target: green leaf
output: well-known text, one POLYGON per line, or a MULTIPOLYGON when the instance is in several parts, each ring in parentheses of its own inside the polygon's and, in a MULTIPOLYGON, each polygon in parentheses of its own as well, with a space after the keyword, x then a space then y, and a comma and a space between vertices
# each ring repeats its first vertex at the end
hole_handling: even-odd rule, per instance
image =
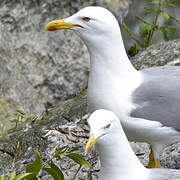
POLYGON ((13 172, 9 175, 10 177, 10 179, 8 180, 14 180, 16 176, 16 174, 17 173, 13 172))
POLYGON ((149 13, 160 14, 161 12, 161 10, 159 9, 152 8, 145 6, 144 8, 147 13, 149 13))
POLYGON ((22 114, 20 115, 25 116, 26 113, 22 110, 19 109, 17 110, 16 111, 17 114, 22 114))
POLYGON ((144 1, 149 2, 153 4, 158 4, 159 0, 146 0, 144 1))
POLYGON ((164 41, 165 39, 166 41, 169 40, 168 33, 168 31, 166 27, 160 27, 159 31, 160 30, 163 34, 164 41))
POLYGON ((69 146, 64 146, 60 148, 57 148, 54 155, 55 158, 61 159, 61 156, 67 151, 68 147, 69 146))
POLYGON ((20 121, 17 119, 13 119, 9 121, 11 121, 11 123, 18 123, 20 121))
POLYGON ((167 6, 175 8, 177 6, 175 4, 171 2, 171 0, 170 1, 166 0, 167 1, 164 1, 160 3, 162 7, 163 6, 167 6))
POLYGON ((59 177, 61 177, 61 179, 64 179, 64 176, 62 172, 56 164, 53 163, 55 162, 51 161, 50 166, 53 170, 55 170, 59 177))
POLYGON ((15 177, 16 178, 12 180, 23 180, 28 178, 29 179, 34 180, 32 179, 36 176, 35 175, 34 173, 23 173, 18 175, 15 177))
POLYGON ((0 180, 6 180, 6 176, 5 175, 1 175, 0 178, 0 180))
POLYGON ((89 168, 92 168, 91 164, 86 160, 84 159, 86 158, 84 158, 80 155, 76 153, 68 153, 70 154, 66 154, 66 156, 73 160, 75 162, 82 166, 85 166, 89 168))
POLYGON ((33 121, 35 121, 39 118, 38 117, 37 115, 33 115, 31 116, 26 118, 26 122, 31 123, 33 121))
POLYGON ((42 161, 40 155, 40 153, 36 151, 35 154, 35 161, 33 163, 29 163, 26 168, 26 172, 28 173, 31 172, 29 173, 34 173, 36 176, 38 174, 42 167, 42 161))
POLYGON ((159 4, 160 0, 153 0, 154 5, 155 4, 159 4))
POLYGON ((149 33, 153 30, 154 26, 149 24, 143 23, 145 24, 143 24, 139 27, 139 31, 142 38, 143 38, 146 42, 149 36, 149 33))
POLYGON ((162 14, 164 18, 165 21, 168 21, 170 18, 169 14, 163 11, 162 14))
POLYGON ((160 29, 164 28, 163 29, 171 30, 175 30, 180 28, 180 26, 162 26, 158 28, 160 29))
POLYGON ((62 172, 57 165, 55 165, 53 161, 51 161, 50 166, 50 168, 43 168, 43 170, 44 170, 54 178, 54 180, 64 180, 64 176, 62 172))
POLYGON ((56 172, 56 171, 51 168, 44 168, 42 169, 48 173, 48 174, 52 176, 54 180, 62 180, 64 179, 60 179, 60 178, 56 172))
POLYGON ((76 151, 77 151, 81 148, 77 147, 74 147, 70 148, 65 152, 70 153, 76 151))

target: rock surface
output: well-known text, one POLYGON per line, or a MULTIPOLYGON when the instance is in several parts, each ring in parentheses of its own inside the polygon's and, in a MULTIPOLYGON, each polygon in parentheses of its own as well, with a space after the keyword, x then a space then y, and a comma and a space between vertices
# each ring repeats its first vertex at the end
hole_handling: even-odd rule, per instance
POLYGON ((180 65, 180 40, 173 40, 175 41, 162 42, 149 47, 144 51, 141 52, 132 59, 132 61, 136 67, 137 69, 141 69, 149 67, 156 66, 172 65, 176 66, 180 65))
POLYGON ((10 103, 14 109, 21 108, 30 113, 39 113, 44 111, 47 107, 51 107, 71 97, 79 89, 85 87, 87 83, 87 79, 89 63, 89 58, 86 48, 80 39, 73 33, 69 31, 53 32, 48 32, 44 31, 44 26, 48 21, 69 16, 86 6, 93 5, 98 5, 106 7, 112 10, 116 15, 120 22, 127 13, 131 0, 90 0, 86 1, 82 0, 40 0, 36 1, 14 0, 1 0, 0 5, 0 58, 0 96, 10 103))

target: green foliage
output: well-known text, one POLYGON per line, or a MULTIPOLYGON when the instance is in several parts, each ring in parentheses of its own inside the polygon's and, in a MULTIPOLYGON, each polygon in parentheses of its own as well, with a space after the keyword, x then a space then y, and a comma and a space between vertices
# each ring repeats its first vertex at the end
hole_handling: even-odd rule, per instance
POLYGON ((11 180, 15 179, 16 175, 16 174, 17 173, 13 172, 9 175, 10 179, 11 180))
POLYGON ((35 160, 27 165, 26 168, 26 172, 18 175, 14 172, 8 175, 2 175, 0 176, 0 180, 8 180, 6 179, 15 180, 25 180, 23 179, 30 180, 38 180, 38 176, 41 171, 46 171, 47 173, 48 174, 52 176, 54 180, 64 180, 64 175, 60 167, 57 166, 53 161, 54 158, 60 160, 61 160, 66 157, 67 157, 72 160, 77 164, 79 165, 79 167, 74 177, 77 175, 83 165, 84 166, 90 168, 92 168, 91 164, 83 157, 80 154, 76 153, 79 149, 79 147, 75 147, 63 146, 64 147, 60 147, 56 148, 56 150, 52 158, 53 159, 48 159, 45 161, 43 161, 41 156, 39 152, 36 151, 35 154, 35 160))
POLYGON ((128 53, 129 54, 132 56, 135 56, 139 51, 138 46, 137 48, 136 42, 134 45, 129 48, 128 53))
POLYGON ((3 175, 1 175, 0 178, 0 180, 6 180, 6 177, 3 175))
POLYGON ((10 121, 13 123, 15 123, 15 129, 17 127, 18 123, 23 122, 24 119, 26 114, 23 110, 16 110, 14 114, 14 118, 10 121))
POLYGON ((135 41, 135 45, 134 45, 130 48, 129 53, 132 56, 134 56, 139 50, 147 47, 150 45, 151 45, 154 34, 158 31, 162 33, 162 36, 164 40, 169 40, 169 34, 179 28, 179 26, 169 26, 171 25, 162 26, 158 24, 158 19, 161 17, 163 17, 164 23, 162 24, 167 24, 170 20, 180 24, 180 20, 175 17, 171 14, 166 11, 167 7, 171 7, 175 8, 176 7, 175 4, 173 4, 172 0, 146 0, 146 1, 149 6, 145 6, 144 9, 145 13, 153 16, 153 19, 150 21, 148 21, 142 18, 137 16, 136 19, 140 21, 142 23, 139 27, 139 35, 141 39, 140 41, 131 31, 124 22, 122 25, 132 39, 135 41))
POLYGON ((43 170, 44 170, 54 178, 54 180, 64 180, 64 176, 62 172, 58 167, 59 166, 55 165, 53 161, 51 161, 50 166, 50 168, 43 168, 43 170))
POLYGON ((60 156, 66 155, 72 152, 80 150, 79 149, 79 147, 71 147, 71 148, 68 146, 62 146, 64 147, 56 148, 56 150, 54 156, 56 158, 61 160, 63 158, 60 156))
POLYGON ((60 159, 61 161, 62 157, 61 156, 66 152, 69 147, 67 146, 62 146, 64 147, 57 148, 55 152, 54 157, 60 159))
POLYGON ((73 160, 73 161, 77 163, 81 166, 85 166, 89 168, 92 168, 91 164, 80 155, 76 153, 70 153, 66 155, 68 157, 73 160))
POLYGON ((23 125, 25 125, 32 122, 33 121, 34 121, 39 117, 36 115, 28 116, 27 113, 22 110, 19 109, 15 111, 14 116, 14 117, 11 121, 11 123, 15 123, 15 127, 10 129, 13 130, 17 128, 18 128, 18 124, 23 125))
POLYGON ((144 23, 142 24, 141 24, 139 28, 139 32, 141 36, 144 40, 146 42, 148 42, 149 35, 151 32, 155 27, 155 26, 151 24, 144 23))
POLYGON ((10 108, 11 106, 5 101, 0 98, 0 125, 2 124, 2 126, 0 126, 0 141, 1 139, 2 141, 7 139, 8 141, 8 135, 9 133, 17 131, 25 127, 27 127, 27 125, 37 120, 38 119, 38 115, 34 115, 30 116, 25 112, 24 111, 19 109, 17 110, 13 113, 12 109, 10 108))
POLYGON ((14 173, 12 173, 8 176, 10 177, 3 175, 0 176, 0 180, 26 180, 28 178, 32 180, 33 180, 33 178, 34 174, 32 173, 24 173, 17 175, 16 175, 15 171, 14 173))
POLYGON ((36 151, 35 154, 35 161, 33 163, 29 163, 26 168, 26 172, 28 173, 32 173, 36 175, 38 175, 38 174, 40 171, 42 167, 42 162, 39 152, 36 151))
POLYGON ((55 153, 54 156, 55 158, 56 156, 56 158, 61 160, 63 155, 64 156, 65 156, 73 160, 73 161, 81 166, 85 166, 89 168, 92 168, 91 164, 86 160, 85 159, 85 158, 80 155, 76 153, 73 152, 80 150, 79 149, 79 147, 73 147, 71 148, 67 146, 64 146, 60 148, 57 148, 55 153))
POLYGON ((15 177, 13 180, 25 180, 29 179, 33 180, 34 174, 32 173, 24 173, 20 174, 16 176, 15 177))

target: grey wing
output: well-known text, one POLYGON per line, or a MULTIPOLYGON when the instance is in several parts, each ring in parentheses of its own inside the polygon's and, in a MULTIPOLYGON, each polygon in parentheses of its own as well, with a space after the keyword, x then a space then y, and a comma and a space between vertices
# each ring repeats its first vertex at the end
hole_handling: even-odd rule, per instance
POLYGON ((149 175, 147 179, 148 180, 180 180, 180 170, 170 169, 150 169, 149 171, 149 175))
POLYGON ((142 118, 154 121, 158 121, 162 123, 164 126, 173 127, 178 130, 180 130, 180 67, 170 67, 166 66, 168 67, 162 67, 145 69, 142 73, 144 78, 144 82, 132 93, 133 104, 134 102, 137 106, 138 107, 131 112, 131 117, 142 118))

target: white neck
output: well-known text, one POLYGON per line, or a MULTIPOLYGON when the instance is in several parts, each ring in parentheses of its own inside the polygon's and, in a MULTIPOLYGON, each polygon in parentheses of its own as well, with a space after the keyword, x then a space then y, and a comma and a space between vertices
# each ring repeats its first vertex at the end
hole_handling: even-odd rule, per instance
POLYGON ((122 127, 120 127, 120 131, 118 133, 114 133, 110 135, 106 135, 104 142, 100 142, 97 146, 100 154, 101 167, 100 174, 100 178, 104 173, 110 175, 110 177, 103 177, 104 180, 109 179, 113 180, 117 178, 122 180, 126 179, 141 180, 145 180, 147 175, 147 170, 140 162, 134 153, 123 131, 122 127))
POLYGON ((112 32, 109 34, 98 38, 100 39, 89 39, 84 40, 88 48, 90 55, 91 64, 88 85, 88 106, 90 111, 100 108, 110 109, 111 110, 117 108, 120 113, 121 117, 127 115, 134 106, 131 102, 130 96, 133 91, 140 85, 142 81, 142 77, 140 72, 135 69, 129 60, 125 50, 121 36, 120 29, 117 30, 116 33, 112 32), (113 93, 113 101, 119 104, 115 104, 108 100, 112 98, 113 93), (119 98, 119 102, 115 101, 119 98))
POLYGON ((96 41, 85 41, 86 44, 88 48, 90 55, 91 63, 91 67, 90 76, 94 74, 99 75, 103 73, 105 76, 106 72, 110 72, 117 76, 117 75, 121 77, 125 77, 126 80, 134 78, 138 73, 138 72, 132 65, 126 53, 122 39, 120 29, 115 33, 113 33, 106 35, 108 36, 104 36, 96 41), (100 74, 96 74, 99 73, 101 73, 100 74))

